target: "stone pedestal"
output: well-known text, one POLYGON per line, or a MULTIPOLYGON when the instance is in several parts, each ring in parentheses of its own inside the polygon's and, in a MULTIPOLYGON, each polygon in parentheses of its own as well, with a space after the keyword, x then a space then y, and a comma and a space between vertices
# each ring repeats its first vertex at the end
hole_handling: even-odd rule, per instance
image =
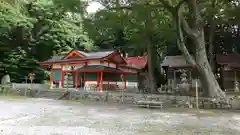
POLYGON ((232 109, 240 109, 240 97, 239 96, 235 96, 232 100, 231 105, 232 105, 232 109))
POLYGON ((239 92, 239 82, 237 81, 234 82, 235 92, 239 92))
POLYGON ((54 88, 53 87, 53 81, 51 81, 50 84, 50 89, 54 88))

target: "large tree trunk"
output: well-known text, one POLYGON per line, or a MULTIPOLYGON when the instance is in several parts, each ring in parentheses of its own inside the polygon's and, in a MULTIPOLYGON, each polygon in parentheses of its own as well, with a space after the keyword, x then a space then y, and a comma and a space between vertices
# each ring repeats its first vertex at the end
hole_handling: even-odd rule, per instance
MULTIPOLYGON (((215 14, 212 10, 212 13, 209 14, 211 14, 209 19, 207 20, 211 20, 209 22, 210 27, 209 28, 209 32, 208 47, 208 53, 209 61, 211 68, 214 74, 215 73, 216 73, 215 55, 216 52, 215 51, 214 41, 215 35, 216 25, 214 17, 215 19, 215 14)), ((211 4, 212 8, 211 6, 212 9, 216 9, 217 0, 216 2, 216 0, 212 0, 211 4)))
POLYGON ((225 95, 221 89, 213 73, 206 54, 205 41, 204 34, 203 21, 201 17, 200 12, 198 8, 198 4, 197 0, 189 0, 187 1, 188 7, 191 12, 190 11, 191 19, 193 20, 191 25, 192 27, 191 28, 181 12, 181 6, 185 1, 181 1, 178 5, 174 7, 170 5, 170 3, 164 0, 160 0, 168 10, 172 13, 175 20, 176 20, 177 30, 178 47, 189 63, 198 70, 202 86, 204 90, 208 92, 209 96, 213 97, 222 98, 225 100, 225 95), (186 47, 186 43, 185 45, 182 29, 186 32, 188 38, 190 38, 194 43, 196 50, 195 54, 195 58, 190 54, 188 49, 186 47))
MULTIPOLYGON (((147 17, 145 21, 146 40, 148 59, 148 63, 147 61, 148 67, 148 73, 150 89, 151 93, 155 93, 157 91, 156 82, 154 74, 155 70, 155 65, 153 60, 157 60, 153 58, 155 53, 153 51, 152 36, 150 35, 152 35, 151 31, 152 33, 151 27, 152 29, 152 19, 150 7, 147 7, 146 13, 147 11, 147 17)), ((148 6, 148 3, 147 4, 148 6)))
POLYGON ((214 74, 216 72, 215 57, 215 53, 214 42, 215 30, 216 26, 214 22, 214 20, 211 20, 210 24, 209 33, 209 37, 208 48, 209 62, 211 66, 211 68, 214 74))
POLYGON ((149 47, 147 47, 148 53, 148 70, 149 82, 151 93, 155 93, 157 89, 156 87, 156 83, 154 73, 155 66, 154 68, 153 63, 153 57, 152 59, 153 55, 153 49, 151 44, 146 45, 149 47))
POLYGON ((225 95, 221 89, 215 77, 207 58, 205 46, 205 43, 203 31, 202 31, 200 35, 196 38, 194 42, 195 42, 196 46, 196 68, 198 69, 201 80, 202 86, 205 89, 203 90, 207 90, 209 96, 214 97, 225 98, 225 95))

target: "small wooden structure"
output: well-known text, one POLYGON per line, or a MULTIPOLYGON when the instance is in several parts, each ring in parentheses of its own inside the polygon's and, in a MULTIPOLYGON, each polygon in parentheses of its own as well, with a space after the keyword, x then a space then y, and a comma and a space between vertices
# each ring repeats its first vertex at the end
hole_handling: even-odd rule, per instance
MULTIPOLYGON (((217 54, 216 57, 216 71, 215 76, 219 83, 222 89, 226 91, 227 92, 240 92, 240 83, 239 85, 240 77, 240 54, 235 53, 233 54, 217 54)), ((201 84, 199 79, 198 78, 198 74, 196 69, 192 68, 192 67, 186 60, 183 56, 180 55, 176 56, 166 56, 161 65, 165 70, 166 72, 167 83, 168 89, 175 92, 178 86, 181 82, 181 75, 183 70, 186 70, 187 72, 189 84, 191 84, 191 95, 195 95, 195 87, 196 81, 197 81, 199 85, 198 90, 199 88, 199 97, 203 91, 201 88, 201 84)))
POLYGON ((228 54, 216 55, 217 69, 217 75, 222 88, 223 89, 227 92, 239 92, 240 86, 239 87, 240 75, 240 54, 235 53, 233 54, 228 54))
POLYGON ((195 95, 195 89, 196 80, 198 83, 198 89, 200 93, 199 92, 200 96, 202 92, 201 86, 199 78, 198 80, 197 70, 193 68, 192 67, 186 60, 184 57, 184 56, 179 55, 177 56, 166 56, 161 65, 163 69, 164 69, 166 73, 167 83, 167 88, 169 92, 176 93, 176 92, 178 88, 181 83, 181 76, 184 74, 182 73, 187 74, 186 79, 190 86, 190 91, 191 95, 195 95))

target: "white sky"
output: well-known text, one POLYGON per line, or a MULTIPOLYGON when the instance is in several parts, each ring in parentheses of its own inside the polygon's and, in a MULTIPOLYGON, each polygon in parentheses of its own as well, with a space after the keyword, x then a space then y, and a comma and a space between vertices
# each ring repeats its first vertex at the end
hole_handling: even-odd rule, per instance
POLYGON ((90 5, 87 7, 87 12, 91 14, 91 13, 95 13, 96 12, 103 7, 100 3, 96 2, 92 2, 88 4, 90 5))

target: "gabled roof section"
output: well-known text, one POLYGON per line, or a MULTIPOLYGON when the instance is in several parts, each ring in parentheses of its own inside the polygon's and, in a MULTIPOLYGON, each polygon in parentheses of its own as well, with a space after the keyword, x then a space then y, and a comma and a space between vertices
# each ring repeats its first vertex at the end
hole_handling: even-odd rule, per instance
POLYGON ((233 54, 217 54, 216 56, 216 60, 217 64, 222 65, 228 65, 229 67, 236 68, 240 68, 240 54, 236 53, 231 53, 233 54))
POLYGON ((105 57, 105 59, 109 59, 110 60, 116 62, 120 64, 127 64, 125 60, 118 51, 115 51, 109 55, 105 57))
POLYGON ((127 64, 126 67, 131 67, 141 69, 145 68, 147 64, 147 56, 139 56, 135 57, 130 57, 124 58, 127 64))
POLYGON ((67 62, 71 63, 78 62, 82 62, 88 60, 100 59, 104 60, 108 60, 118 62, 122 64, 126 64, 125 60, 123 59, 118 51, 114 50, 106 50, 91 52, 86 52, 75 49, 73 49, 65 56, 61 58, 56 59, 54 58, 53 60, 53 58, 43 62, 40 62, 41 65, 46 64, 48 65, 52 63, 60 63, 67 62), (74 55, 78 57, 73 57, 74 55))
POLYGON ((216 55, 216 59, 217 63, 221 65, 228 64, 240 64, 240 54, 234 53, 230 54, 218 54, 216 55))
POLYGON ((188 63, 184 56, 180 55, 175 55, 177 56, 166 56, 161 65, 163 67, 179 68, 184 67, 192 67, 191 64, 188 63))
POLYGON ((76 57, 74 58, 78 57, 79 58, 83 58, 88 57, 82 53, 79 52, 78 49, 74 49, 70 51, 67 55, 62 58, 63 59, 68 59, 72 57, 76 57))

